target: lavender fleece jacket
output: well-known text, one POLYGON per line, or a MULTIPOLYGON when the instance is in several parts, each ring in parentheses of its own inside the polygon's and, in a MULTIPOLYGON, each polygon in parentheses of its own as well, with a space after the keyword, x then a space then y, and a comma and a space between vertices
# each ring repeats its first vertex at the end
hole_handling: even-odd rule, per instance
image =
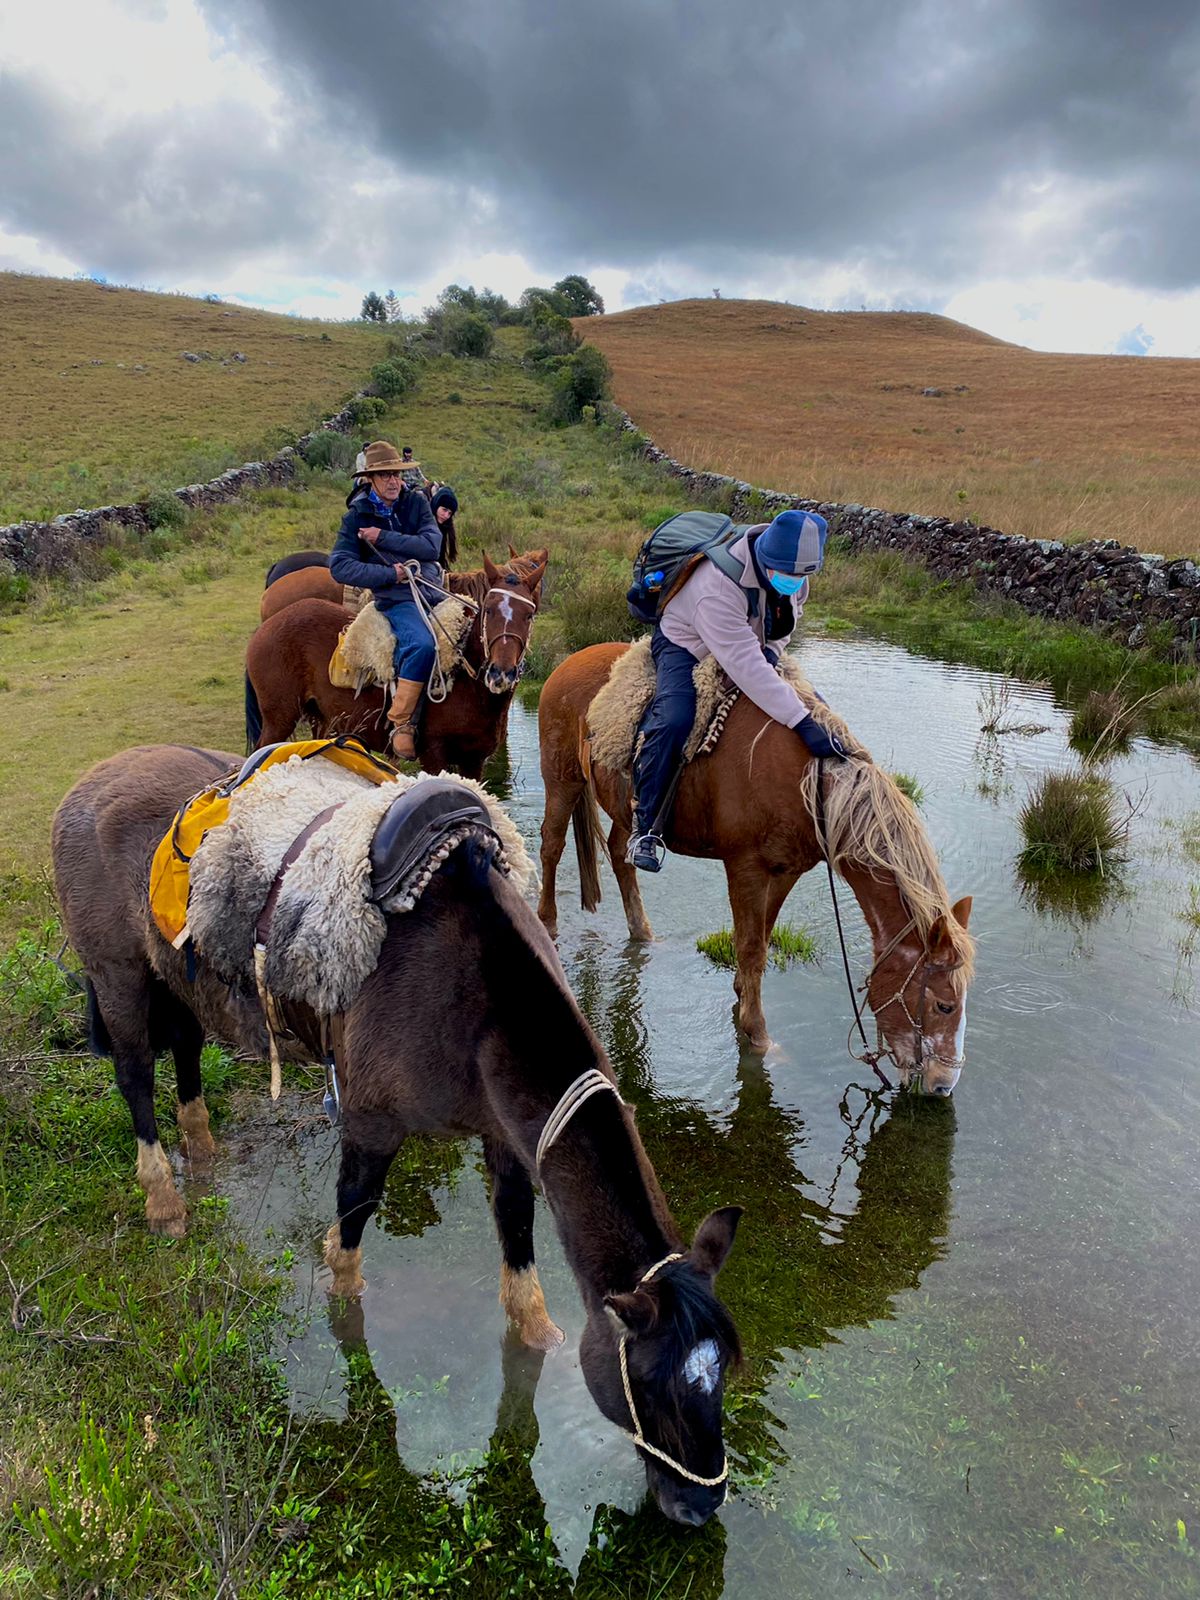
MULTIPOLYGON (((760 710, 787 727, 796 727, 808 714, 805 704, 762 655, 763 631, 768 611, 766 591, 758 581, 746 534, 731 545, 729 551, 743 562, 743 577, 737 585, 710 561, 702 561, 677 595, 668 602, 659 622, 668 640, 688 650, 699 661, 712 654, 733 682, 760 710), (747 590, 760 593, 756 617, 747 617, 747 590)), ((770 648, 781 656, 791 640, 792 635, 770 641, 770 648)))

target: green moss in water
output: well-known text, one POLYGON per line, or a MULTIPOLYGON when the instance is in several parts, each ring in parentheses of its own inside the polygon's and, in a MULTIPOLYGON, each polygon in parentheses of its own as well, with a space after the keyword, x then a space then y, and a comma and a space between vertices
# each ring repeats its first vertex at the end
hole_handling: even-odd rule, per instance
MULTIPOLYGON (((779 970, 785 970, 796 961, 813 962, 818 956, 816 940, 805 930, 790 924, 778 924, 771 933, 769 943, 770 959, 779 970)), ((733 932, 726 927, 696 940, 696 949, 717 965, 735 971, 737 963, 733 932)))

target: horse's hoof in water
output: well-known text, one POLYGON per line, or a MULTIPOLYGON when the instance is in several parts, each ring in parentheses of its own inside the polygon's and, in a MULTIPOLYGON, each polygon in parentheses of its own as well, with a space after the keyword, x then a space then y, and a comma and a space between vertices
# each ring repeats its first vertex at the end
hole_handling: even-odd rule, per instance
POLYGON ((184 1158, 193 1165, 208 1165, 215 1159, 218 1147, 211 1133, 206 1129, 199 1133, 181 1133, 180 1150, 184 1158))
POLYGON ((350 1298, 360 1295, 367 1287, 361 1273, 361 1246, 353 1249, 345 1249, 340 1243, 340 1225, 335 1222, 325 1236, 323 1255, 325 1263, 332 1271, 333 1277, 328 1291, 331 1296, 350 1298))
POLYGON ((529 1348, 546 1354, 564 1344, 565 1333, 546 1316, 537 1324, 531 1323, 518 1329, 522 1343, 529 1348))

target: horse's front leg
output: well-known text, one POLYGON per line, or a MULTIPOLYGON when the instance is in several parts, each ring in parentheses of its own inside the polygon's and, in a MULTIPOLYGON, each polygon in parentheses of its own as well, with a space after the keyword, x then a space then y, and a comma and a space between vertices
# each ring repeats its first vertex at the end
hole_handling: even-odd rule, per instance
POLYGON ((548 775, 545 779, 545 807, 541 830, 541 869, 542 883, 538 915, 552 939, 557 936, 556 877, 574 807, 584 787, 583 779, 569 785, 548 775))
POLYGON ((761 985, 766 963, 768 932, 767 908, 770 879, 760 861, 726 861, 727 880, 734 927, 734 937, 737 965, 734 987, 739 999, 738 1026, 746 1035, 751 1048, 764 1051, 770 1046, 761 999, 761 985))
POLYGON ((404 1131, 393 1118, 384 1113, 373 1114, 369 1119, 349 1117, 342 1136, 341 1159, 337 1189, 338 1218, 326 1233, 323 1258, 334 1274, 329 1292, 341 1296, 359 1295, 366 1286, 361 1271, 361 1240, 367 1222, 378 1207, 392 1160, 403 1141, 404 1131))
POLYGON ((529 1174, 512 1149, 496 1140, 485 1136, 484 1155, 492 1186, 491 1203, 502 1250, 499 1300, 509 1319, 516 1327, 523 1343, 536 1350, 547 1351, 562 1343, 564 1335, 549 1317, 534 1262, 533 1239, 534 1196, 529 1174))

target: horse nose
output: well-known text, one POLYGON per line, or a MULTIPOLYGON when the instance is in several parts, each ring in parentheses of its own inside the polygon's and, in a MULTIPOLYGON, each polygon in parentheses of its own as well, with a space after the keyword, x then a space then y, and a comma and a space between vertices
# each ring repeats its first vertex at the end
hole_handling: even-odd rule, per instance
POLYGON ((953 1086, 949 1084, 940 1084, 934 1086, 932 1092, 936 1095, 944 1097, 950 1096, 953 1091, 953 1086))
POLYGON ((698 1527, 705 1524, 712 1512, 706 1512, 683 1500, 677 1500, 663 1505, 664 1512, 673 1521, 689 1526, 698 1527))

